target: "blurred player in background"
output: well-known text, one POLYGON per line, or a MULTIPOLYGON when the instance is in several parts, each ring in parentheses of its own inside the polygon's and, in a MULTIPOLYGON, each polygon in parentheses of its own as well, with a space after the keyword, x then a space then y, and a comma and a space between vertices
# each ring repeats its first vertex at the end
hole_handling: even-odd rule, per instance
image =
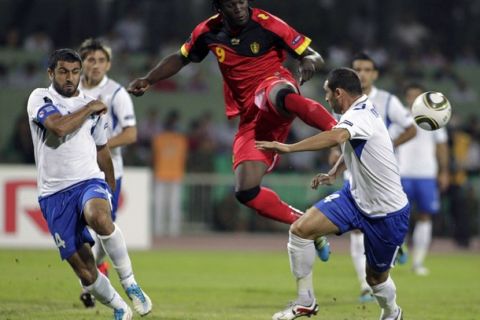
POLYGON ((109 256, 119 276, 122 286, 139 314, 144 315, 151 311, 152 304, 149 298, 140 288, 135 280, 130 259, 122 232, 112 221, 111 212, 111 193, 115 188, 115 181, 110 153, 107 143, 108 131, 108 124, 105 114, 108 108, 101 101, 90 98, 78 89, 82 67, 82 62, 79 54, 70 49, 61 49, 54 52, 49 59, 48 74, 52 83, 49 88, 40 88, 33 91, 28 101, 28 112, 38 171, 39 202, 43 215, 63 259, 67 260, 85 288, 89 292, 101 302, 114 310, 114 319, 132 319, 132 312, 126 303, 112 286, 108 278, 97 270, 91 247, 95 243, 87 228, 87 225, 97 233, 99 241, 109 256))
MULTIPOLYGON (((402 184, 411 204, 415 207, 416 214, 414 215, 416 222, 414 227, 412 255, 413 271, 418 275, 427 275, 429 271, 424 266, 424 261, 431 242, 432 232, 432 216, 440 211, 440 192, 446 191, 449 185, 449 156, 447 131, 444 127, 434 131, 428 131, 418 128, 416 137, 397 148, 400 172, 402 179, 402 184)), ((405 99, 410 109, 416 97, 426 91, 424 87, 418 84, 412 83, 405 88, 405 99)))
POLYGON ((402 189, 398 168, 391 140, 381 116, 366 95, 362 93, 360 81, 354 70, 345 68, 331 70, 325 83, 326 99, 336 113, 342 114, 338 124, 332 129, 293 144, 259 141, 256 144, 259 149, 284 153, 319 150, 341 144, 342 155, 328 174, 319 174, 312 181, 312 188, 325 184, 331 185, 346 167, 351 173, 349 180, 342 189, 319 201, 291 226, 288 247, 291 269, 297 281, 297 299, 284 310, 273 315, 272 320, 289 320, 304 316, 316 315, 318 309, 313 288, 312 270, 315 258, 314 239, 320 236, 331 234, 341 234, 358 228, 365 234, 366 278, 381 309, 380 320, 395 320, 402 319, 402 310, 396 303, 396 287, 389 274, 399 248, 408 230, 410 208, 407 197, 402 189))
MULTIPOLYGON (((235 197, 243 204, 255 210, 261 215, 290 225, 303 213, 283 202, 275 192, 261 185, 263 176, 273 169, 278 160, 276 152, 256 150, 254 140, 273 140, 284 141, 295 117, 301 118, 307 124, 322 131, 331 129, 337 122, 321 104, 300 95, 299 84, 309 80, 323 65, 323 58, 310 47, 311 40, 298 32, 280 19, 263 10, 249 7, 249 0, 214 0, 213 5, 218 14, 197 25, 189 38, 179 50, 162 59, 157 66, 145 76, 130 83, 128 91, 137 96, 141 95, 157 82, 173 76, 189 63, 202 61, 210 51, 217 57, 219 67, 223 77, 226 112, 227 118, 240 117, 239 128, 233 143, 233 167, 235 174, 235 197), (288 53, 299 61, 300 78, 299 83, 283 65, 288 53)), ((319 254, 323 260, 328 259, 328 242, 323 238, 318 240, 319 254)))
MULTIPOLYGON (((363 94, 366 94, 383 120, 392 138, 394 148, 413 138, 417 132, 414 120, 410 113, 396 96, 384 90, 377 88, 374 84, 378 77, 378 70, 376 65, 370 56, 365 53, 358 53, 353 57, 351 66, 358 74, 361 82, 363 94), (395 128, 395 137, 390 129, 391 128, 392 124, 395 128)), ((350 236, 351 242, 351 254, 353 263, 360 283, 361 291, 359 302, 365 302, 374 301, 370 287, 366 281, 364 239, 363 235, 360 231, 356 230, 351 232, 350 236)), ((402 263, 406 262, 406 253, 402 248, 399 257, 399 262, 402 263)))
MULTIPOLYGON (((112 53, 110 48, 100 41, 95 39, 87 39, 80 45, 79 52, 83 62, 83 68, 79 88, 87 95, 103 102, 107 107, 108 135, 108 144, 112 158, 116 187, 112 200, 112 220, 115 221, 118 207, 122 183, 123 170, 122 147, 136 142, 137 137, 136 120, 132 101, 125 88, 107 76, 111 66, 112 53)), ((108 276, 107 265, 104 261, 105 252, 100 244, 92 248, 98 268, 108 276)), ((94 307, 94 301, 88 292, 83 292, 80 298, 86 307, 94 307)), ((99 239, 94 237, 97 243, 99 239)))

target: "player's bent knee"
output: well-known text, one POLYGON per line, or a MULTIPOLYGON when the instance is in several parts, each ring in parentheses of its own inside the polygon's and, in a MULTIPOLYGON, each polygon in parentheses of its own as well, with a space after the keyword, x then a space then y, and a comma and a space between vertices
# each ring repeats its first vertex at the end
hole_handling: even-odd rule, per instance
POLYGON ((380 284, 384 282, 388 279, 389 273, 389 271, 379 272, 375 271, 369 267, 367 265, 366 275, 366 279, 367 283, 371 286, 374 286, 380 284))
POLYGON ((260 186, 256 186, 256 187, 250 189, 238 191, 235 192, 235 196, 238 201, 243 204, 245 204, 254 199, 260 192, 260 186))
POLYGON ((279 113, 286 116, 291 116, 290 112, 286 108, 285 103, 285 99, 288 94, 295 93, 299 93, 294 86, 288 82, 283 82, 278 84, 277 84, 271 89, 268 97, 270 104, 274 106, 279 113))
POLYGON ((308 223, 305 223, 304 219, 298 219, 292 224, 290 228, 290 232, 295 235, 302 238, 308 238, 311 236, 309 230, 308 223))
POLYGON ((96 281, 98 275, 94 264, 91 268, 81 268, 83 269, 77 271, 78 276, 81 281, 82 285, 87 286, 91 285, 92 284, 96 281))

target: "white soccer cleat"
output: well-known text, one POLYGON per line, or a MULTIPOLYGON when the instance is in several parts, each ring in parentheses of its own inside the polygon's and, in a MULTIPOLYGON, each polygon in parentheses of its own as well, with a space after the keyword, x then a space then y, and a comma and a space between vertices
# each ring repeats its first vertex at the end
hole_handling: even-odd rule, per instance
POLYGON ((133 304, 135 311, 141 315, 142 316, 144 316, 151 312, 152 308, 152 304, 151 300, 148 296, 137 284, 133 284, 125 290, 128 296, 131 300, 133 304))
POLYGON ((118 309, 114 309, 114 320, 129 320, 133 319, 133 314, 131 309, 127 306, 125 307, 127 308, 118 309))
POLYGON ((305 316, 310 317, 317 314, 319 309, 318 305, 315 299, 310 306, 303 306, 294 302, 293 302, 284 310, 276 313, 272 316, 272 320, 290 320, 305 316))
POLYGON ((403 312, 401 308, 399 306, 395 315, 391 316, 384 316, 384 310, 382 309, 381 313, 380 320, 403 320, 403 312))

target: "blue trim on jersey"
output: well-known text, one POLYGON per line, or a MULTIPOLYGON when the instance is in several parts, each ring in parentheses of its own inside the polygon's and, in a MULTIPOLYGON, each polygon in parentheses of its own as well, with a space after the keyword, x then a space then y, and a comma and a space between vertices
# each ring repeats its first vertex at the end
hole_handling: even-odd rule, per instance
POLYGON ((389 94, 386 104, 385 109, 385 124, 388 129, 392 123, 392 122, 388 115, 389 113, 390 102, 393 95, 389 94))
POLYGON ((340 234, 356 229, 361 230, 364 234, 364 239, 365 253, 368 265, 377 272, 383 272, 389 269, 393 266, 398 249, 401 246, 408 231, 410 208, 409 204, 397 211, 378 217, 374 218, 367 216, 359 210, 351 194, 349 183, 345 183, 343 188, 319 201, 314 206, 320 211, 334 224, 338 227, 340 234))
POLYGON ((121 86, 117 88, 113 94, 111 100, 111 105, 112 123, 112 130, 114 130, 118 124, 118 116, 115 114, 113 106, 114 106, 114 104, 113 102, 117 94, 121 89, 122 88, 121 86))
POLYGON ((358 107, 354 107, 353 110, 362 110, 366 108, 366 104, 361 105, 363 106, 358 107))
POLYGON ((116 179, 116 186, 114 194, 113 192, 112 203, 112 220, 115 221, 116 221, 117 213, 119 202, 121 190, 122 182, 122 177, 116 179))
POLYGON ((357 155, 358 159, 360 159, 367 140, 359 139, 351 139, 350 142, 351 145, 354 150, 355 154, 357 155))
POLYGON ((51 114, 60 113, 56 106, 51 103, 47 103, 38 110, 36 117, 36 121, 41 124, 42 124, 43 127, 45 121, 51 114))

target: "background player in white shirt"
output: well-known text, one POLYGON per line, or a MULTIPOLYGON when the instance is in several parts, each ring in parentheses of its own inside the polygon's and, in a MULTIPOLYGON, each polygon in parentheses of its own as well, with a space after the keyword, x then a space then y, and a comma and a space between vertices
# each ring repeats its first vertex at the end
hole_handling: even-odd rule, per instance
MULTIPOLYGON (((122 147, 136 142, 137 136, 136 120, 132 101, 125 88, 107 76, 107 72, 110 70, 112 54, 111 49, 99 40, 93 39, 87 39, 80 46, 79 52, 83 62, 83 66, 82 75, 79 87, 85 94, 101 101, 107 106, 107 119, 109 126, 107 134, 108 140, 108 144, 112 157, 116 187, 112 200, 112 220, 115 221, 118 207, 122 183, 123 170, 122 147)), ((101 246, 93 246, 93 252, 98 266, 108 277, 107 268, 108 264, 104 263, 105 252, 101 246)), ((94 307, 94 301, 88 293, 84 292, 80 298, 86 307, 94 307)))
POLYGON ((283 153, 318 150, 332 147, 340 144, 343 155, 328 174, 319 174, 312 180, 312 188, 324 184, 332 184, 341 171, 346 167, 351 173, 349 180, 342 189, 326 197, 314 205, 298 220, 291 226, 288 247, 291 269, 297 281, 297 298, 294 303, 285 309, 273 315, 273 320, 288 320, 316 314, 318 309, 313 291, 312 270, 315 257, 314 239, 319 236, 331 234, 341 234, 354 229, 360 229, 365 235, 365 251, 367 259, 367 281, 382 310, 380 320, 402 319, 402 311, 396 303, 396 287, 388 272, 394 263, 397 252, 408 230, 410 206, 401 185, 400 177, 392 143, 382 118, 362 90, 358 76, 353 69, 341 68, 330 72, 325 83, 326 99, 335 112, 342 115, 338 124, 332 129, 293 144, 274 142, 257 141, 256 146, 262 150, 271 150, 283 153))
MULTIPOLYGON (((440 191, 445 191, 449 185, 449 157, 447 132, 445 128, 434 131, 428 131, 418 128, 415 138, 398 147, 397 152, 402 184, 411 204, 416 208, 415 218, 416 222, 413 232, 413 246, 412 253, 413 271, 419 275, 427 275, 428 271, 423 264, 430 245, 432 234, 432 215, 438 213, 440 208, 440 191)), ((405 88, 405 99, 410 109, 417 96, 426 91, 422 85, 412 83, 405 88)))
MULTIPOLYGON (((378 77, 378 70, 376 65, 370 56, 365 53, 358 53, 353 57, 351 67, 358 73, 361 83, 363 93, 367 95, 386 125, 393 142, 395 148, 413 138, 417 131, 414 120, 410 112, 401 102, 396 96, 384 90, 377 88, 374 84, 378 77), (391 129, 395 126, 395 130, 391 129)), ((357 230, 350 233, 351 244, 351 254, 353 263, 360 283, 361 293, 359 299, 360 302, 365 302, 374 301, 370 288, 366 280, 364 242, 363 234, 357 230)), ((406 262, 406 254, 401 247, 399 258, 400 263, 406 262)))
POLYGON ((88 97, 78 89, 82 65, 80 55, 71 49, 59 49, 49 57, 48 74, 52 83, 49 88, 37 88, 30 94, 27 107, 38 173, 39 204, 50 231, 60 252, 61 258, 67 260, 81 281, 84 287, 100 301, 114 310, 114 319, 131 319, 132 313, 129 307, 112 286, 106 277, 97 271, 91 248, 94 242, 86 227, 90 226, 99 236, 101 244, 109 255, 118 274, 122 285, 126 293, 133 302, 135 310, 142 315, 150 313, 152 305, 150 299, 140 288, 134 278, 132 266, 121 230, 111 220, 111 191, 115 189, 115 183, 111 158, 107 145, 107 136, 108 124, 103 114, 108 110, 102 102, 88 97))

